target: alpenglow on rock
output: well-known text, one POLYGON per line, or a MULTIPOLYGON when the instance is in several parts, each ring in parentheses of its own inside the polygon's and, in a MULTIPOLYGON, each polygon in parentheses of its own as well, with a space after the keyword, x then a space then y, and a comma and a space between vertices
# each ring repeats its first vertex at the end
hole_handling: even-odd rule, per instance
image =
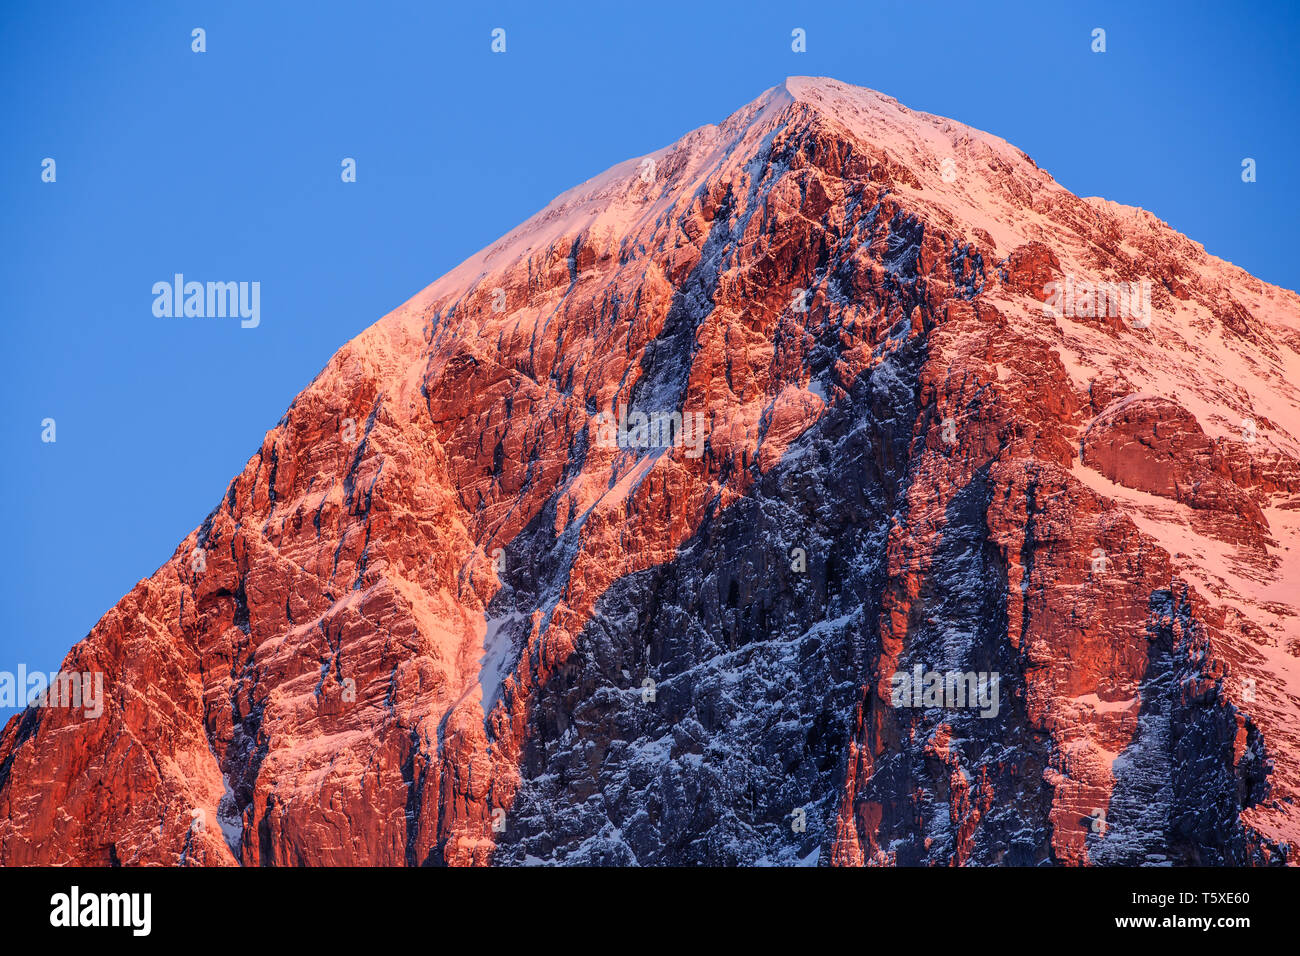
POLYGON ((31 706, 0 735, 0 862, 7 864, 1254 864, 1296 862, 1300 768, 1300 297, 1253 278, 1141 210, 1072 195, 1007 142, 834 80, 792 78, 726 119, 577 187, 346 344, 294 402, 204 521, 69 652, 65 671, 104 674, 103 714, 31 706))

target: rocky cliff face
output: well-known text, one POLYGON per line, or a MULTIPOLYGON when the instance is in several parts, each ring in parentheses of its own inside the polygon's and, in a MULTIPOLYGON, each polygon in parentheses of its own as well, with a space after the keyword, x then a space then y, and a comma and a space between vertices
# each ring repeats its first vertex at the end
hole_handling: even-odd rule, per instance
POLYGON ((578 187, 347 344, 295 401, 204 522, 71 651, 64 670, 103 672, 108 701, 98 720, 68 708, 30 707, 0 735, 0 863, 172 864, 1252 864, 1296 862, 1300 773, 1300 297, 1252 278, 1140 210, 1073 196, 1005 141, 831 80, 791 79, 725 120, 578 187), (929 686, 928 675, 972 675, 969 700, 929 686))

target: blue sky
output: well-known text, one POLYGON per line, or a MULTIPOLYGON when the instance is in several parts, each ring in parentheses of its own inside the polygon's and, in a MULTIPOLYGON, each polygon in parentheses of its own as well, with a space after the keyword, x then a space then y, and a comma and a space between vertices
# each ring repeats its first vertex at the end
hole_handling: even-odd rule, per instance
POLYGON ((1 494, 8 506, 0 552, 0 670, 56 669, 65 654, 135 582, 150 575, 210 510, 290 402, 343 342, 574 184, 724 116, 789 75, 829 75, 1005 137, 1074 192, 1142 206, 1264 280, 1300 288, 1293 227, 1300 219, 1296 5, 1276 2, 1214 12, 1207 3, 1077 4, 916 2, 592 4, 590 12, 547 4, 367 3, 8 3, 0 15, 0 188, 4 355, 1 494), (260 281, 261 326, 242 330, 237 320, 156 319, 151 286, 180 272, 197 279, 260 281), (1258 161, 1258 182, 1241 183, 1242 157, 1258 161), (340 182, 342 158, 357 159, 357 183, 340 182), (506 54, 490 52, 492 28, 506 29, 506 54), (1093 28, 1107 30, 1107 53, 1090 51, 1093 28), (791 52, 793 28, 807 30, 807 53, 791 52), (207 52, 191 52, 192 28, 206 29, 207 52), (43 158, 56 159, 57 182, 41 182, 43 158), (41 442, 41 421, 55 418, 57 442, 41 442))

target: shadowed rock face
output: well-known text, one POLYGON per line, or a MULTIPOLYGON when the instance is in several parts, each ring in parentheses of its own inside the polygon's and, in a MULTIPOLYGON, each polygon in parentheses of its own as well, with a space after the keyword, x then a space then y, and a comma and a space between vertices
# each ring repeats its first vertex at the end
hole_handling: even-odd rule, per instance
POLYGON ((0 735, 0 863, 217 864, 1230 864, 1295 862, 1300 745, 1298 600, 1300 299, 1214 258, 1143 211, 1071 195, 1004 141, 831 80, 791 79, 725 120, 578 187, 347 344, 296 400, 206 520, 70 652, 65 670, 104 672, 108 700, 98 720, 65 708, 29 708, 0 735), (1102 313, 1051 314, 1046 286, 1067 279, 1152 283, 1150 324, 1102 313), (896 674, 992 674, 995 707, 898 695, 896 674), (701 415, 700 445, 611 439, 619 412, 701 415))

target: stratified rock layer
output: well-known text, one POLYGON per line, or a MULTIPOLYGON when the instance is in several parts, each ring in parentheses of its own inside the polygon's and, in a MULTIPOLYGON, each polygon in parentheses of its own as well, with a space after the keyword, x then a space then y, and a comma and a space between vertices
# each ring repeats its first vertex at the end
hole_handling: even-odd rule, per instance
POLYGON ((727 119, 578 187, 347 344, 297 399, 205 521, 71 651, 65 669, 104 672, 109 701, 99 720, 68 709, 30 708, 0 735, 0 862, 111 864, 806 864, 1295 863, 1300 713, 1298 595, 1300 299, 1211 256, 1143 211, 1071 195, 1006 142, 832 80, 791 79, 727 119), (897 706, 893 676, 916 669, 998 674, 997 707, 897 706), (620 447, 606 432, 621 410, 702 416, 699 446, 620 447), (1150 319, 1054 306, 1050 284, 1151 282, 1150 319))

